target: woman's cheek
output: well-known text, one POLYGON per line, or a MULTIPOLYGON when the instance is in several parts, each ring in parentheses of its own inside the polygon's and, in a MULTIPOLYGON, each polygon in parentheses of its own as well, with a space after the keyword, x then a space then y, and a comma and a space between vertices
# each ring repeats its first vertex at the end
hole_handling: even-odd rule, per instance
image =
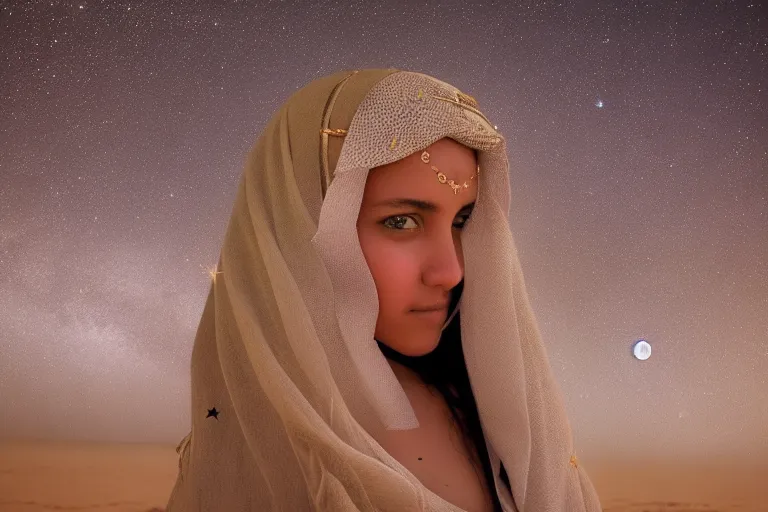
POLYGON ((375 248, 372 257, 372 272, 380 294, 385 294, 389 297, 405 300, 406 296, 410 296, 410 291, 418 280, 418 260, 415 254, 406 247, 390 243, 385 243, 375 248))

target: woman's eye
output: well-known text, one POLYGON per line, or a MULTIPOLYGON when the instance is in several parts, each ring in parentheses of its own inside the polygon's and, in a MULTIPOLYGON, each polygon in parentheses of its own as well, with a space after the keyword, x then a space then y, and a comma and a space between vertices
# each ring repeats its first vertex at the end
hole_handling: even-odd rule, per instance
POLYGON ((408 216, 399 215, 397 216, 389 217, 382 222, 386 227, 397 230, 407 230, 416 229, 418 226, 412 217, 408 216), (407 226, 407 224, 410 220, 412 226, 407 226))
POLYGON ((466 215, 459 216, 454 224, 454 227, 459 228, 463 228, 466 223, 469 219, 470 215, 466 213, 466 215))

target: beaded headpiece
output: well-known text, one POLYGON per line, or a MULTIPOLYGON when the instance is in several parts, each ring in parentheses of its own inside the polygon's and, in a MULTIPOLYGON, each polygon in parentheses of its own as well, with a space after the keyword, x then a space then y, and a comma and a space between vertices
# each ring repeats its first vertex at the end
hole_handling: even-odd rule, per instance
MULTIPOLYGON (((477 115, 490 124, 490 122, 479 109, 479 105, 475 98, 460 91, 456 90, 453 97, 429 95, 434 99, 453 104, 477 115)), ((457 194, 464 189, 469 188, 470 182, 478 176, 480 171, 479 164, 476 168, 476 172, 469 179, 461 185, 450 179, 434 165, 429 166, 435 172, 438 182, 450 186, 454 193, 457 194)), ((325 119, 324 127, 321 131, 323 142, 324 154, 328 153, 327 152, 328 137, 345 137, 349 131, 342 129, 332 129, 327 127, 328 119, 325 119)), ((430 161, 430 155, 428 151, 423 151, 421 155, 422 162, 429 165, 430 161)), ((398 143, 398 139, 395 135, 392 139, 389 145, 389 150, 394 150, 398 143)), ((423 100, 425 95, 424 91, 420 89, 417 95, 417 100, 423 100)), ((324 168, 327 166, 326 157, 323 160, 324 168)))
MULTIPOLYGON (((471 176, 469 181, 466 181, 462 184, 458 184, 453 180, 449 180, 444 173, 443 173, 434 165, 430 165, 431 169, 435 172, 438 180, 442 184, 447 184, 452 188, 455 195, 464 189, 469 188, 469 182, 475 179, 479 174, 480 168, 477 164, 476 172, 471 176)), ((426 150, 421 153, 421 161, 428 165, 430 161, 430 154, 426 150)))

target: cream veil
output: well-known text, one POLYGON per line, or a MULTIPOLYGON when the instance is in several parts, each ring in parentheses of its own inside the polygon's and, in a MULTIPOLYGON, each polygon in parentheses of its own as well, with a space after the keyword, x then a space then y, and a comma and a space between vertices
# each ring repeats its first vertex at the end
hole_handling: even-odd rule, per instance
POLYGON ((392 70, 342 72, 314 81, 291 97, 268 124, 247 159, 217 267, 196 336, 192 357, 192 430, 179 446, 179 473, 167 511, 460 511, 426 488, 370 436, 376 426, 405 430, 419 426, 409 401, 373 338, 378 306, 375 287, 357 239, 356 222, 368 170, 405 157, 446 136, 479 151, 479 191, 474 213, 462 232, 466 271, 461 306, 461 331, 466 362, 487 443, 499 498, 507 512, 600 511, 597 495, 574 453, 569 423, 529 303, 508 219, 510 192, 505 141, 477 108, 475 101, 449 85, 422 74, 392 70), (498 475, 501 462, 509 474, 514 500, 498 475))

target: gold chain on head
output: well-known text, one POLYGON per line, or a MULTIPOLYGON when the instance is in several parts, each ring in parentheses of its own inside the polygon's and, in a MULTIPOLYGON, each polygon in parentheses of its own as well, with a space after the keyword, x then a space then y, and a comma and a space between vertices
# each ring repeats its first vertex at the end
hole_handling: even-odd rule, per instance
MULTIPOLYGON (((443 173, 435 166, 431 164, 431 168, 436 174, 437 178, 440 183, 449 185, 452 189, 455 195, 464 189, 469 188, 469 182, 475 179, 479 175, 480 169, 479 165, 477 165, 476 172, 471 176, 469 181, 467 181, 462 184, 458 184, 453 180, 449 180, 444 173, 443 173)), ((424 164, 429 164, 430 160, 430 154, 426 150, 421 153, 421 159, 424 164)))
POLYGON ((321 134, 325 134, 333 136, 342 137, 343 137, 347 135, 348 131, 344 129, 323 129, 322 131, 321 129, 321 134))

